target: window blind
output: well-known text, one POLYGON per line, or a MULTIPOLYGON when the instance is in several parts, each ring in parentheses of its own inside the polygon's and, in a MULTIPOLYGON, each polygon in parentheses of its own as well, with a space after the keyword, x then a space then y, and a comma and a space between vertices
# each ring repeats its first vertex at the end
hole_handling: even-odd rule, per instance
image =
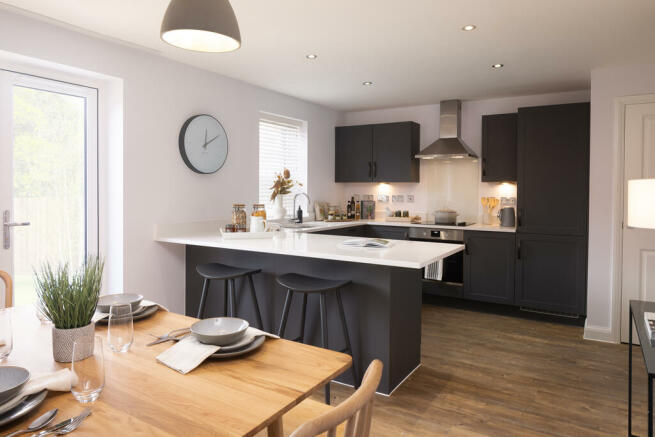
MULTIPOLYGON (((260 119, 259 126, 259 202, 270 206, 271 187, 277 173, 281 173, 285 168, 290 170, 292 180, 301 182, 303 186, 293 186, 291 194, 284 196, 283 204, 288 214, 292 214, 294 194, 301 192, 307 192, 307 152, 306 123, 298 120, 264 114, 260 119)), ((299 199, 304 212, 308 214, 308 207, 305 196, 299 199)))

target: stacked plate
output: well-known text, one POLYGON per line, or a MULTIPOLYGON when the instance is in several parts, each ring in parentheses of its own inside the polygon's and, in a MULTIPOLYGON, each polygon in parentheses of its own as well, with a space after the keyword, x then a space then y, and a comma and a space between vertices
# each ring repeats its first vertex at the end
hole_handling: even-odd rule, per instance
POLYGON ((43 401, 47 394, 46 389, 39 393, 25 396, 19 393, 31 376, 28 370, 20 367, 10 366, 0 366, 0 426, 7 424, 27 414, 39 406, 43 401))
MULTIPOLYGON (((145 306, 141 304, 143 296, 139 294, 129 293, 121 293, 119 294, 111 294, 100 296, 97 306, 97 311, 103 313, 109 313, 111 306, 119 304, 130 305, 132 309, 133 320, 139 320, 148 317, 158 311, 158 305, 151 305, 145 306)), ((109 319, 103 318, 98 321, 98 323, 107 323, 109 319)))
POLYGON ((192 333, 200 343, 215 345, 220 347, 219 351, 211 356, 215 358, 225 358, 234 357, 248 353, 258 348, 265 342, 265 337, 248 331, 249 326, 248 322, 242 319, 229 317, 218 317, 201 320, 193 324, 190 329, 192 333))

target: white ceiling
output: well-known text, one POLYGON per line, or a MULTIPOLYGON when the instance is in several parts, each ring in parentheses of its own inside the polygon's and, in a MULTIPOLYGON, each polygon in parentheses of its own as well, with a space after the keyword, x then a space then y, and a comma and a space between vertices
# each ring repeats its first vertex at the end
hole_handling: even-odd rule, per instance
POLYGON ((189 52, 169 46, 159 39, 159 26, 169 0, 1 0, 5 4, 103 35, 154 50, 166 57, 341 110, 352 110, 433 103, 450 98, 473 99, 589 88, 591 68, 627 62, 655 61, 655 1, 649 0, 231 0, 240 25, 243 48, 228 54, 205 54, 189 52), (474 23, 479 28, 471 32, 462 32, 461 26, 474 23), (309 61, 304 56, 310 53, 318 54, 318 60, 309 61), (503 63, 506 67, 496 70, 490 68, 493 63, 503 63), (362 86, 363 81, 374 81, 373 87, 362 86))

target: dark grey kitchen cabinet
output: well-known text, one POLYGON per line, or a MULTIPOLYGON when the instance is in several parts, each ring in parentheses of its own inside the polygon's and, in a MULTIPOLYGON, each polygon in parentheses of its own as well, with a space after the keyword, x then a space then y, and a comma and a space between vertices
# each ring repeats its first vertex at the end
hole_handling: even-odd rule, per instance
POLYGON ((517 233, 515 302, 524 308, 577 315, 586 315, 587 251, 587 242, 586 237, 517 233))
POLYGON ((419 182, 420 176, 420 162, 414 156, 419 152, 420 126, 413 122, 390 123, 370 125, 337 127, 335 131, 335 182, 419 182))
POLYGON ((560 105, 524 108, 520 108, 518 114, 517 191, 517 228, 519 232, 555 235, 569 235, 586 236, 588 219, 590 103, 560 105))
POLYGON ((372 178, 372 151, 373 131, 370 126, 347 126, 343 127, 337 127, 335 133, 335 182, 370 182, 372 178))
POLYGON ((516 181, 517 177, 517 139, 518 117, 518 113, 511 113, 509 114, 502 114, 486 115, 482 117, 482 171, 481 178, 482 182, 495 182, 516 181))
POLYGON ((375 225, 371 226, 368 226, 368 236, 371 238, 378 238, 400 240, 407 240, 408 236, 409 228, 405 227, 395 226, 384 226, 375 225))
POLYGON ((464 254, 463 298, 474 300, 506 304, 514 304, 515 274, 515 234, 500 232, 483 232, 465 231, 464 236, 466 248, 464 254))

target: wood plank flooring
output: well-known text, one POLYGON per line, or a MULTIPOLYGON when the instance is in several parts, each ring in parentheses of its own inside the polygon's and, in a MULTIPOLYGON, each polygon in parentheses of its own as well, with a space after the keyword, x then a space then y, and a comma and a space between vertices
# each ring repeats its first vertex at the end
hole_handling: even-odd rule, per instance
MULTIPOLYGON (((583 340, 583 328, 450 307, 431 305, 423 305, 422 366, 390 397, 377 396, 374 413, 372 436, 457 436, 466 437, 499 436, 621 436, 627 434, 627 346, 583 340)), ((633 350, 634 367, 633 433, 644 436, 646 428, 646 379, 640 349, 636 346, 633 350)), ((332 383, 333 406, 352 393, 351 388, 332 383)), ((313 395, 316 400, 322 399, 322 390, 313 395)))

